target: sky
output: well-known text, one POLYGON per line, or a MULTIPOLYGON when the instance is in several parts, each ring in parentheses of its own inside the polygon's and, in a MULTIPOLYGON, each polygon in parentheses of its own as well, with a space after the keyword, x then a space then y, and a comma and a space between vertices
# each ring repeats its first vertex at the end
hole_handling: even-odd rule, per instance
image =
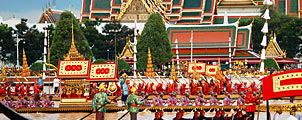
POLYGON ((54 6, 56 7, 56 10, 69 10, 69 6, 74 9, 74 12, 78 18, 80 16, 81 6, 82 5, 82 0, 0 0, 1 1, 1 4, 0 4, 0 16, 3 18, 4 21, 10 18, 14 17, 18 19, 25 18, 28 19, 28 22, 30 22, 30 23, 37 23, 40 17, 41 17, 43 11, 42 11, 42 8, 44 8, 44 11, 46 7, 46 3, 48 7, 48 3, 50 3, 52 9, 54 9, 54 6), (56 5, 54 5, 54 1, 55 1, 55 3, 56 5))

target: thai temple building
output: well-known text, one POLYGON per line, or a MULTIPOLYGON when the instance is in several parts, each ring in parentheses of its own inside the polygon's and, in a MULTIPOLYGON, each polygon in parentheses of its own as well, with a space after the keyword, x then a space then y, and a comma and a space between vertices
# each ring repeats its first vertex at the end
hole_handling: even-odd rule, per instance
MULTIPOLYGON (((219 60, 223 63, 238 61, 244 61, 248 64, 260 64, 260 54, 253 52, 252 43, 253 45, 252 34, 252 24, 245 26, 239 26, 239 20, 250 19, 261 16, 261 9, 263 6, 263 0, 83 0, 81 15, 81 20, 85 19, 89 19, 93 20, 97 18, 110 22, 111 21, 116 20, 122 23, 126 23, 133 24, 135 20, 139 23, 145 23, 150 15, 155 12, 160 13, 166 25, 169 36, 170 43, 172 47, 173 57, 176 60, 178 56, 180 61, 188 61, 197 60, 203 62, 216 62, 219 60)), ((276 0, 275 3, 277 11, 287 14, 294 15, 300 17, 301 11, 301 0, 276 0)), ((298 62, 297 60, 286 58, 285 52, 283 52, 276 41, 271 40, 273 45, 269 45, 267 49, 267 55, 276 59, 279 64, 288 64, 298 62)), ((122 53, 118 57, 126 60, 131 65, 133 62, 133 44, 128 41, 122 53)))
POLYGON ((60 16, 63 11, 59 10, 55 10, 51 9, 51 7, 47 8, 44 12, 44 9, 43 12, 38 22, 39 23, 45 23, 45 21, 48 23, 54 23, 54 24, 59 20, 60 16))

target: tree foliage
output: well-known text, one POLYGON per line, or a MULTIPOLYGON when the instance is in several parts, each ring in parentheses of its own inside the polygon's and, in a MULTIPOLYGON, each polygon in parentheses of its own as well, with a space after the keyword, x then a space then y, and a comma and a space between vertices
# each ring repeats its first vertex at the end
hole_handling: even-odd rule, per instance
POLYGON ((43 56, 44 35, 44 33, 43 32, 39 32, 35 25, 29 28, 27 24, 27 19, 21 19, 21 21, 20 23, 16 25, 16 31, 15 31, 19 38, 24 40, 19 42, 19 61, 21 66, 23 62, 23 47, 24 49, 26 54, 27 60, 28 65, 30 65, 38 60, 41 60, 43 56))
POLYGON ((37 63, 33 63, 30 67, 31 70, 34 71, 39 71, 43 70, 43 63, 41 62, 35 62, 37 63))
MULTIPOLYGON (((272 58, 266 58, 264 61, 265 68, 272 69, 272 68, 277 69, 279 69, 278 63, 276 63, 276 61, 272 58)), ((258 66, 259 69, 261 63, 259 63, 258 66)))
POLYGON ((155 13, 151 15, 150 16, 147 21, 141 35, 138 40, 137 48, 138 52, 137 57, 138 55, 138 69, 144 69, 147 63, 148 48, 150 48, 152 56, 152 60, 154 64, 164 64, 172 59, 172 54, 167 31, 161 16, 159 13, 155 13))
POLYGON ((12 63, 16 61, 15 59, 16 57, 16 48, 15 43, 16 43, 13 39, 12 35, 13 33, 13 29, 6 24, 2 24, 1 22, 0 27, 0 60, 5 59, 5 61, 12 63))
POLYGON ((118 22, 116 21, 114 21, 104 25, 102 33, 104 33, 103 35, 99 35, 99 38, 94 41, 94 45, 92 49, 94 56, 96 59, 100 58, 107 59, 107 54, 108 54, 107 50, 109 50, 109 59, 114 59, 115 57, 115 39, 116 41, 116 54, 117 54, 121 53, 126 43, 126 37, 129 36, 132 38, 133 38, 133 30, 129 28, 126 26, 122 25, 118 22))
POLYGON ((121 70, 129 70, 130 68, 129 64, 123 59, 118 59, 118 69, 121 70))
POLYGON ((107 61, 103 59, 97 59, 92 63, 107 63, 107 61))
POLYGON ((57 22, 55 31, 54 32, 54 38, 51 47, 51 63, 56 65, 58 64, 58 60, 63 60, 63 56, 69 51, 71 45, 72 33, 72 22, 73 20, 74 28, 74 34, 75 44, 79 53, 83 55, 86 59, 92 59, 93 57, 93 55, 86 38, 83 34, 80 28, 80 24, 79 23, 71 12, 65 11, 60 16, 60 20, 57 22))
MULTIPOLYGON (((302 40, 298 37, 302 35, 302 19, 296 18, 298 17, 288 15, 280 14, 276 12, 274 6, 270 6, 270 15, 271 19, 268 21, 269 27, 269 35, 276 34, 277 38, 278 39, 276 39, 281 48, 287 51, 287 57, 293 57, 299 52, 301 52, 301 47, 299 50, 299 45, 302 44, 302 40)), ((252 33, 253 47, 256 52, 259 52, 262 48, 260 44, 262 40, 263 34, 261 31, 265 21, 263 18, 255 18, 254 21, 252 29, 253 31, 252 33)), ((240 21, 240 26, 249 25, 252 21, 251 19, 249 20, 244 20, 240 21)), ((265 5, 262 9, 263 14, 266 8, 266 7, 265 5)), ((270 40, 271 36, 268 37, 268 41, 270 40)))

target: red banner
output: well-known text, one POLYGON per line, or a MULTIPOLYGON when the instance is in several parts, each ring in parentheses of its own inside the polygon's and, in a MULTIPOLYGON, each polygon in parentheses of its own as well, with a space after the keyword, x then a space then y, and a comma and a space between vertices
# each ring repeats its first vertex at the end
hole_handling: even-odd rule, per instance
POLYGON ((218 65, 207 65, 206 68, 206 75, 216 75, 217 72, 219 67, 218 65))
POLYGON ((58 77, 63 78, 88 78, 88 74, 90 66, 90 60, 60 60, 59 62, 58 77))
POLYGON ((101 63, 99 64, 91 64, 90 72, 89 77, 90 78, 88 80, 92 81, 107 80, 114 80, 116 79, 118 75, 116 74, 118 73, 117 64, 115 63, 101 63))
POLYGON ((262 79, 263 81, 263 85, 262 89, 263 93, 263 100, 268 100, 268 99, 284 97, 289 96, 298 96, 302 95, 302 69, 298 69, 294 70, 291 70, 279 73, 274 74, 266 77, 262 79))
MULTIPOLYGON (((197 69, 197 73, 201 74, 205 73, 206 67, 206 63, 196 63, 197 68, 195 69, 197 69)), ((192 74, 195 68, 195 67, 194 63, 189 63, 188 65, 187 72, 188 74, 192 74)))

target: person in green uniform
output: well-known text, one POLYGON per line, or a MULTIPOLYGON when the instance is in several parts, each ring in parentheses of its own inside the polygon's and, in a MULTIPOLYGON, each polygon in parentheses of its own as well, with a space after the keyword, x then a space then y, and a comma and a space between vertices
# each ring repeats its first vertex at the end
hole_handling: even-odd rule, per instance
POLYGON ((126 107, 127 109, 130 113, 130 119, 133 120, 137 120, 137 113, 139 112, 138 105, 143 104, 144 102, 139 100, 139 98, 135 93, 136 89, 137 88, 133 87, 132 86, 131 93, 128 97, 126 101, 126 107))
POLYGON ((105 103, 106 105, 109 101, 107 94, 104 91, 107 89, 101 84, 99 87, 99 93, 95 94, 93 99, 92 104, 93 112, 96 112, 96 120, 104 120, 104 112, 106 112, 105 103), (100 108, 102 109, 96 110, 101 107, 102 105, 104 107, 100 108))

